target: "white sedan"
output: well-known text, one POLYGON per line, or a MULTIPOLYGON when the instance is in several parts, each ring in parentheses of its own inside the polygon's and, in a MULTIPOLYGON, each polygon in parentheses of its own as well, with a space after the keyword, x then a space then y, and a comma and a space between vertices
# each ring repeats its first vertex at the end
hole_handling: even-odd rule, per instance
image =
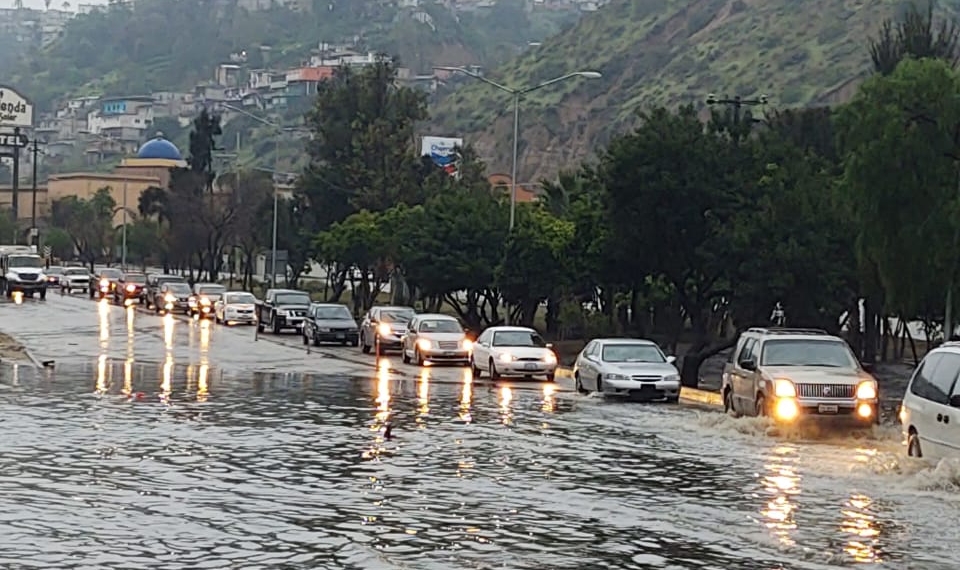
POLYGON ((480 335, 473 347, 471 358, 471 366, 474 378, 479 378, 484 371, 495 381, 505 376, 526 377, 543 376, 548 381, 553 381, 558 363, 556 355, 552 349, 535 330, 526 327, 499 326, 489 328, 480 335))
POLYGON ((658 346, 652 341, 636 339, 595 339, 587 344, 578 356, 574 368, 575 387, 579 393, 599 392, 605 395, 622 396, 643 400, 665 400, 669 402, 678 402, 680 390, 680 378, 673 356, 665 356, 658 346))
POLYGON ((228 325, 237 324, 256 324, 257 320, 255 309, 257 299, 253 294, 243 291, 228 291, 222 295, 216 302, 214 306, 214 317, 215 321, 228 325))

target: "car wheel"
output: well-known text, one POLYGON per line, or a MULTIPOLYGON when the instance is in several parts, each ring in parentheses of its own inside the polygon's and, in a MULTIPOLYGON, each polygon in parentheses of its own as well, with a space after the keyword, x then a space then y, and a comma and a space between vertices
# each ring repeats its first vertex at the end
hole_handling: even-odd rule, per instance
POLYGON ((551 373, 546 375, 546 381, 549 382, 554 382, 555 380, 555 373, 551 373))
POLYGON ((731 388, 724 391, 723 401, 725 414, 726 413, 730 415, 735 418, 741 417, 740 415, 733 406, 732 392, 731 388))
POLYGON ((363 354, 369 354, 371 351, 371 347, 367 344, 365 334, 361 334, 360 339, 361 349, 363 354))
POLYGON ((404 364, 410 364, 411 360, 405 348, 401 349, 402 356, 402 360, 404 364))
POLYGON ((276 321, 275 317, 271 316, 271 321, 273 334, 278 335, 282 332, 281 331, 280 325, 278 321, 276 321))
POLYGON ((671 403, 675 404, 679 402, 679 396, 670 396, 665 399, 666 403, 671 403))
POLYGON ((492 381, 499 381, 501 377, 496 369, 493 358, 489 360, 489 369, 490 377, 492 381))
POLYGON ((302 336, 302 340, 304 346, 309 345, 309 339, 307 334, 306 331, 304 331, 301 336, 302 336))
POLYGON ((40 300, 45 300, 46 298, 46 290, 44 289, 42 290, 41 290, 39 294, 40 300))
POLYGON ((768 412, 764 397, 762 394, 757 396, 755 403, 755 412, 758 417, 767 417, 768 412))
POLYGON ((603 389, 603 385, 602 376, 598 375, 596 379, 596 390, 597 392, 602 394, 604 390, 603 389))
POLYGON ((918 458, 922 458, 923 456, 918 433, 914 430, 911 429, 908 439, 907 450, 908 456, 918 458))
POLYGON ((416 348, 414 352, 414 362, 416 366, 424 366, 425 362, 420 352, 419 348, 416 348))
POLYGON ((472 358, 469 364, 471 368, 472 374, 472 378, 475 380, 481 378, 482 372, 476 365, 472 358))
MULTIPOLYGON (((320 339, 315 332, 312 336, 312 341, 314 346, 320 346, 321 344, 320 339)), ((342 344, 346 345, 346 341, 342 344)))
POLYGON ((575 376, 575 389, 577 393, 582 394, 586 394, 590 392, 584 388, 580 376, 578 372, 575 376))

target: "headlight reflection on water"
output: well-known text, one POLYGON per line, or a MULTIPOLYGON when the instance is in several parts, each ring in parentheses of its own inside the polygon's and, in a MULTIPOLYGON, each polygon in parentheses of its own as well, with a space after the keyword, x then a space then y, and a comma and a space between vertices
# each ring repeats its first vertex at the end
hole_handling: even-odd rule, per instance
POLYGON ((463 384, 460 400, 460 405, 459 418, 466 423, 470 423, 472 421, 471 410, 473 377, 472 372, 470 369, 464 371, 463 384))
POLYGON ((99 330, 99 339, 102 347, 106 347, 106 343, 109 341, 110 335, 110 321, 109 323, 110 307, 106 299, 103 299, 98 302, 99 330))
POLYGON ((362 457, 365 459, 377 459, 382 452, 384 447, 385 439, 383 432, 390 417, 390 403, 391 399, 390 388, 389 364, 382 361, 377 373, 376 399, 377 409, 373 422, 370 427, 371 431, 377 432, 369 449, 363 452, 362 457))
POLYGON ((425 369, 421 373, 418 383, 418 399, 419 407, 416 422, 421 429, 425 429, 425 417, 429 412, 430 375, 429 370, 425 369))
POLYGON ((882 563, 877 551, 880 535, 880 531, 876 524, 875 516, 869 511, 873 501, 868 497, 861 494, 854 494, 841 511, 844 517, 840 530, 851 536, 843 550, 857 562, 882 563))
POLYGON ((168 351, 173 349, 173 345, 175 320, 173 316, 169 313, 163 316, 164 338, 165 347, 168 351))
POLYGON ((500 391, 500 403, 501 419, 504 424, 509 425, 512 421, 511 403, 513 398, 512 389, 508 386, 503 386, 500 391))
POLYGON ((801 477, 796 473, 797 451, 794 446, 782 445, 773 450, 774 456, 770 458, 765 466, 766 473, 760 480, 768 494, 772 496, 761 511, 764 523, 774 536, 785 546, 794 546, 796 542, 793 537, 797 529, 795 514, 797 504, 792 498, 800 493, 801 477))
POLYGON ((101 354, 98 359, 97 368, 96 392, 101 395, 106 393, 108 389, 107 374, 107 354, 101 354))

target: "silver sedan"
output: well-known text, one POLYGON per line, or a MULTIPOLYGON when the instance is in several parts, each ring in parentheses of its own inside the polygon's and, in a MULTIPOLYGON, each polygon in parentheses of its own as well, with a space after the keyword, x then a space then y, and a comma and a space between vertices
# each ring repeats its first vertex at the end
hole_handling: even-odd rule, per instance
POLYGON ((676 358, 664 355, 655 342, 639 339, 597 339, 588 343, 578 356, 574 368, 576 390, 581 393, 593 391, 612 396, 620 396, 643 400, 664 400, 675 403, 679 398, 680 388, 680 376, 674 364, 676 358))

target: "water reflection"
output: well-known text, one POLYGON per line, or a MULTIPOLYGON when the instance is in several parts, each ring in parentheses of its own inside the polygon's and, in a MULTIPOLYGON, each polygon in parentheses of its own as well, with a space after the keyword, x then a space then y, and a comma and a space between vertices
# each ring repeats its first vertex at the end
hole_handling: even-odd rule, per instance
POLYGON ((201 355, 205 355, 209 352, 209 348, 211 336, 211 321, 207 319, 204 319, 199 322, 200 328, 200 351, 201 355))
POLYGON ((425 417, 429 412, 430 375, 429 370, 425 369, 421 371, 418 383, 418 402, 419 406, 416 421, 419 427, 425 428, 425 417))
POLYGON ((761 480, 765 490, 770 497, 761 512, 765 525, 778 540, 785 546, 792 546, 796 544, 794 536, 797 529, 795 515, 796 507, 795 496, 799 494, 801 478, 796 472, 797 456, 797 449, 791 445, 781 445, 773 450, 773 457, 769 458, 764 467, 766 471, 761 480))
POLYGON ((127 305, 125 309, 127 332, 128 340, 132 342, 135 335, 135 320, 136 312, 135 307, 131 305, 127 305))
POLYGON ((390 417, 390 400, 391 402, 389 367, 382 362, 377 375, 376 397, 375 401, 377 405, 374 421, 369 428, 376 433, 369 449, 362 454, 363 458, 368 459, 375 459, 379 457, 383 450, 385 441, 384 432, 388 425, 388 421, 390 417))
POLYGON ((199 368, 197 390, 196 397, 198 402, 206 402, 208 395, 208 372, 209 366, 206 364, 201 364, 199 368))
POLYGON ((162 368, 161 399, 165 399, 168 398, 172 390, 172 378, 174 363, 172 355, 168 354, 165 360, 162 368))
POLYGON ((880 531, 876 523, 876 517, 872 514, 870 509, 873 502, 870 498, 862 494, 853 494, 842 510, 844 518, 841 524, 841 531, 851 536, 843 550, 857 562, 882 563, 877 550, 879 545, 880 531))
POLYGON ((99 327, 99 339, 101 344, 101 348, 105 348, 110 337, 110 324, 109 319, 110 311, 110 307, 106 299, 101 299, 98 303, 99 327))
POLYGON ((543 402, 541 407, 542 411, 550 413, 556 411, 556 402, 555 398, 556 386, 551 383, 545 383, 543 386, 543 402))
POLYGON ((512 420, 512 413, 510 405, 513 398, 512 389, 508 386, 503 386, 500 391, 500 405, 501 419, 504 424, 510 424, 512 420))
POLYGON ((124 363, 124 376, 122 392, 126 397, 132 394, 133 372, 133 364, 134 360, 131 358, 127 358, 124 363))
POLYGON ((463 380, 463 386, 461 391, 459 417, 463 422, 468 423, 472 422, 471 410, 473 375, 471 370, 468 369, 464 371, 463 380))
POLYGON ((96 388, 96 392, 101 395, 106 393, 108 389, 107 374, 107 354, 101 354, 98 359, 97 368, 96 388))
POLYGON ((21 305, 23 302, 24 295, 22 292, 18 291, 13 291, 12 296, 13 300, 16 305, 21 305))
POLYGON ((164 336, 164 343, 167 350, 173 350, 174 332, 174 327, 176 322, 172 314, 167 313, 163 318, 164 336))

